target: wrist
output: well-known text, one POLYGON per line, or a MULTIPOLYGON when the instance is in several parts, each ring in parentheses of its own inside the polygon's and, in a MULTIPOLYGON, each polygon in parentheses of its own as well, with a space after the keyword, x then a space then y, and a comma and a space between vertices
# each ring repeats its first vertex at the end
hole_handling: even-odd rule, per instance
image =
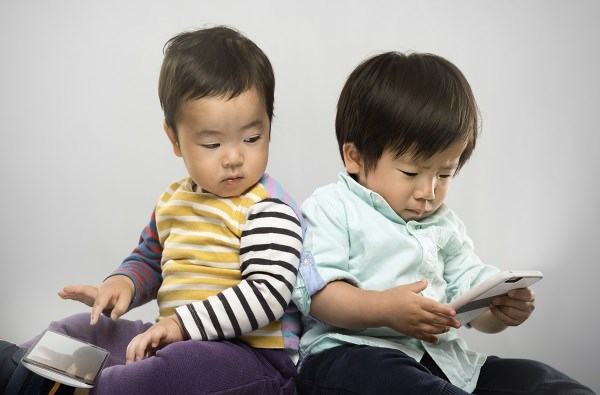
POLYGON ((134 293, 135 289, 135 285, 133 281, 129 276, 122 274, 116 274, 110 276, 104 280, 104 283, 111 283, 118 284, 119 288, 125 288, 129 290, 132 296, 134 293))
POLYGON ((372 291, 374 292, 373 296, 374 300, 371 306, 375 307, 372 310, 371 318, 373 321, 373 327, 391 326, 392 318, 394 314, 389 301, 390 300, 388 292, 384 291, 372 291))
POLYGON ((178 328, 180 335, 182 339, 187 340, 190 338, 187 332, 184 328, 183 324, 180 318, 177 313, 175 313, 167 317, 174 321, 178 328))

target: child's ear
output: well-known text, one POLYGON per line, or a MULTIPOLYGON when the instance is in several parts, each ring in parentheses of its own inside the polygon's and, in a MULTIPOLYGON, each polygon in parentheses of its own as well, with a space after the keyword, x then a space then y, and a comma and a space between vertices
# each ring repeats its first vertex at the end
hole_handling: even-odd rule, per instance
POLYGON ((173 151, 176 156, 181 157, 182 157, 181 151, 176 134, 167 124, 166 121, 163 124, 163 128, 173 147, 173 151))
POLYGON ((342 149, 344 162, 346 170, 349 174, 359 174, 362 168, 363 164, 362 155, 361 157, 360 153, 353 143, 344 143, 342 149))

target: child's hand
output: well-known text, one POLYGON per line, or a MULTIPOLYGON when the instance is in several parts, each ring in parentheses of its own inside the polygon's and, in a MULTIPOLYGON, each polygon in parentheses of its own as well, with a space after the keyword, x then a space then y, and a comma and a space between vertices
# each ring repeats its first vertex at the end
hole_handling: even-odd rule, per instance
POLYGON ((490 307, 490 309, 494 317, 507 326, 516 326, 521 324, 529 318, 535 308, 535 293, 529 288, 522 288, 509 291, 508 295, 494 298, 490 307))
POLYGON ((90 323, 93 325, 97 323, 100 315, 106 309, 111 310, 110 314, 110 318, 115 320, 127 311, 133 297, 134 291, 134 283, 126 276, 120 275, 116 275, 110 277, 97 287, 89 285, 68 285, 59 290, 58 294, 61 298, 66 299, 75 300, 92 307, 91 318, 90 323))
POLYGON ((439 339, 435 335, 447 332, 450 327, 460 328, 460 323, 453 317, 456 313, 453 308, 429 298, 424 297, 418 293, 427 288, 427 281, 423 280, 415 283, 396 287, 383 292, 382 291, 381 300, 384 311, 388 312, 386 326, 409 336, 431 343, 437 343, 439 339))
POLYGON ((58 291, 58 295, 63 299, 74 300, 78 301, 90 307, 94 305, 98 292, 98 288, 94 286, 90 285, 67 285, 58 291))
POLYGON ((143 333, 138 335, 132 339, 127 348, 126 353, 126 363, 139 361, 155 354, 157 349, 161 348, 171 343, 184 340, 182 327, 178 317, 174 314, 163 319, 155 324, 143 333))
POLYGON ((414 283, 395 287, 385 291, 376 291, 361 289, 343 281, 334 281, 327 284, 324 288, 312 295, 312 300, 310 313, 316 318, 335 326, 358 329, 367 327, 372 328, 386 326, 404 334, 428 342, 437 343, 438 339, 436 335, 447 332, 450 327, 460 328, 460 322, 454 318, 456 312, 450 307, 418 294, 426 288, 428 284, 425 279, 414 283))

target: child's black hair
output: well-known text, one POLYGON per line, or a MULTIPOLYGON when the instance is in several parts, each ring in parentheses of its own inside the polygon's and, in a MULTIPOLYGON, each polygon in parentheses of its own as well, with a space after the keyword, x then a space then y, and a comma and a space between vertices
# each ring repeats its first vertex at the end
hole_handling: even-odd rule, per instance
POLYGON ((159 77, 159 99, 164 112, 166 124, 175 132, 182 105, 185 101, 199 99, 205 97, 220 97, 233 98, 253 87, 264 99, 266 111, 271 121, 273 116, 275 78, 271 63, 263 51, 252 41, 234 29, 222 25, 178 34, 167 42, 164 49, 164 58, 159 77))
POLYGON ((454 64, 439 56, 423 53, 406 54, 395 52, 387 52, 369 58, 361 63, 349 76, 344 86, 339 99, 335 126, 339 148, 343 158, 343 144, 353 143, 365 162, 365 172, 374 169, 383 152, 389 149, 398 156, 408 152, 419 158, 425 159, 459 141, 466 142, 466 147, 460 158, 457 171, 463 166, 473 152, 479 131, 479 113, 475 99, 469 84, 463 74, 454 64))

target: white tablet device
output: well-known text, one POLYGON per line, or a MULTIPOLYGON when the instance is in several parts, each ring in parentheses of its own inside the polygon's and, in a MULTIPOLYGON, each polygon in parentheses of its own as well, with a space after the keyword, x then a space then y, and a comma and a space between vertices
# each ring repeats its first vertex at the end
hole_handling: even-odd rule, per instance
POLYGON ((46 330, 38 341, 30 347, 22 359, 22 364, 30 370, 42 376, 70 386, 84 388, 91 388, 95 385, 101 371, 109 355, 109 352, 96 346, 62 334, 46 330))
POLYGON ((529 287, 544 277, 540 271, 532 270, 506 270, 498 273, 457 298, 450 303, 450 306, 456 310, 457 314, 455 318, 465 325, 489 309, 492 298, 507 294, 508 291, 512 289, 529 287))

